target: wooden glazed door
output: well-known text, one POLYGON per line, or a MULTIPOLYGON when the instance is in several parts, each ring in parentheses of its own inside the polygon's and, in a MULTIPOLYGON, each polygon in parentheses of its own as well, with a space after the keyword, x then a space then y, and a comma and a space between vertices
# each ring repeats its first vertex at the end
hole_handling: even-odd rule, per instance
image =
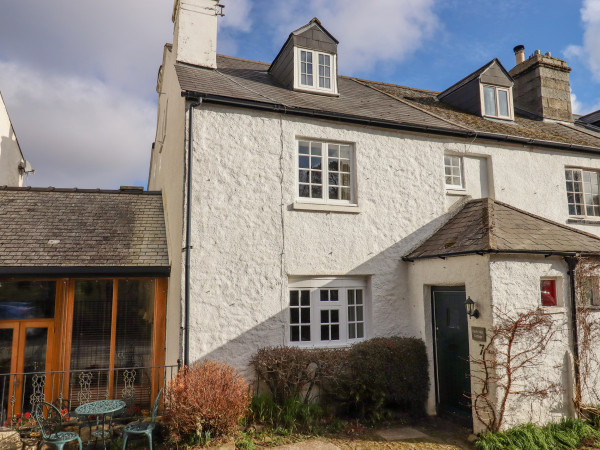
POLYGON ((0 406, 0 415, 3 421, 12 416, 12 411, 30 411, 34 402, 50 398, 50 387, 46 381, 46 372, 50 371, 53 355, 54 319, 33 319, 31 320, 7 321, 0 322, 0 345, 2 356, 0 360, 0 373, 16 373, 16 376, 5 376, 0 379, 0 388, 3 400, 0 406))

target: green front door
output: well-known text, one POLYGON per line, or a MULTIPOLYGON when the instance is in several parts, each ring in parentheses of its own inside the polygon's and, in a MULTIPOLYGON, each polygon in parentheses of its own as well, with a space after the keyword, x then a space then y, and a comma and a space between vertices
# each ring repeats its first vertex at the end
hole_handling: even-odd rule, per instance
POLYGON ((460 287, 432 287, 432 296, 436 357, 436 369, 437 405, 439 414, 449 414, 465 421, 470 424, 471 417, 469 348, 467 315, 464 303, 466 299, 464 286, 460 287))

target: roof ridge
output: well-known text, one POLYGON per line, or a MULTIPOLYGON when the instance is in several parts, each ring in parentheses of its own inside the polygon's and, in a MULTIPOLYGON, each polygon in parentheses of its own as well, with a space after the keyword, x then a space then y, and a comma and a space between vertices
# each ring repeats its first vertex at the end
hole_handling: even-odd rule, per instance
POLYGON ((357 79, 351 79, 361 85, 362 85, 372 89, 383 94, 392 98, 410 107, 420 111, 437 119, 443 121, 452 125, 469 131, 475 132, 477 131, 462 125, 458 124, 451 121, 441 116, 439 116, 425 109, 419 107, 407 101, 396 96, 371 86, 367 83, 362 82, 357 79))
POLYGON ((438 94, 441 92, 439 91, 425 89, 422 89, 409 86, 392 83, 379 81, 369 80, 356 77, 347 76, 339 75, 341 77, 359 81, 362 82, 388 86, 394 87, 398 87, 412 90, 432 94, 438 94))
POLYGON ((558 122, 558 124, 570 129, 593 137, 600 140, 600 136, 596 133, 592 133, 591 131, 583 130, 582 130, 578 128, 574 125, 562 122, 558 122))
MULTIPOLYGON (((246 62, 256 63, 268 65, 270 66, 271 63, 256 60, 252 60, 250 59, 237 57, 228 55, 222 54, 217 53, 217 57, 218 56, 226 58, 233 59, 246 62)), ((203 66, 191 65, 190 66, 197 67, 201 67, 203 66)), ((178 63, 182 63, 179 60, 178 63)))
POLYGON ((46 187, 18 186, 1 185, 0 187, 0 191, 32 192, 50 192, 73 193, 89 193, 112 194, 121 194, 144 195, 162 195, 162 191, 148 190, 108 189, 94 188, 56 188, 52 186, 46 187))
POLYGON ((600 241, 600 237, 598 236, 558 222, 552 220, 532 213, 521 209, 507 203, 492 199, 489 199, 494 203, 498 204, 531 217, 562 228, 594 239, 600 241))

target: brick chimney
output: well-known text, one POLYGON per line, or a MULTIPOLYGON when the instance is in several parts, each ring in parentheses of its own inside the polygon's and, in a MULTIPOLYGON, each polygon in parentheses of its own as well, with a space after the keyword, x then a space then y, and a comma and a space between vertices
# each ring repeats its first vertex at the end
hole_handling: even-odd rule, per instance
POLYGON ((524 46, 520 45, 514 48, 516 59, 516 65, 509 72, 515 83, 513 87, 513 98, 515 107, 545 119, 573 122, 570 92, 569 72, 571 71, 566 62, 558 58, 552 57, 550 53, 542 54, 537 50, 528 59, 524 59, 524 46))
POLYGON ((172 19, 174 23, 174 33, 173 46, 177 61, 209 68, 216 68, 217 24, 217 18, 220 13, 221 6, 217 0, 175 0, 172 19))

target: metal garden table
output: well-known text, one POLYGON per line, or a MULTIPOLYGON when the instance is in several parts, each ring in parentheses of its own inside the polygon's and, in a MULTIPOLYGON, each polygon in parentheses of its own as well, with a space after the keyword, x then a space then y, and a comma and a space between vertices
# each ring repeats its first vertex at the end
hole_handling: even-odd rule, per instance
POLYGON ((88 440, 88 445, 92 436, 98 438, 102 438, 104 448, 106 449, 105 439, 111 435, 112 419, 113 414, 125 408, 126 404, 124 401, 118 400, 100 400, 80 405, 75 409, 75 413, 79 416, 96 416, 96 430, 92 432, 91 430, 92 426, 90 423, 90 440, 88 440), (111 416, 111 420, 109 424, 109 430, 105 431, 105 422, 107 414, 111 416), (99 416, 102 416, 102 428, 99 430, 99 416))

